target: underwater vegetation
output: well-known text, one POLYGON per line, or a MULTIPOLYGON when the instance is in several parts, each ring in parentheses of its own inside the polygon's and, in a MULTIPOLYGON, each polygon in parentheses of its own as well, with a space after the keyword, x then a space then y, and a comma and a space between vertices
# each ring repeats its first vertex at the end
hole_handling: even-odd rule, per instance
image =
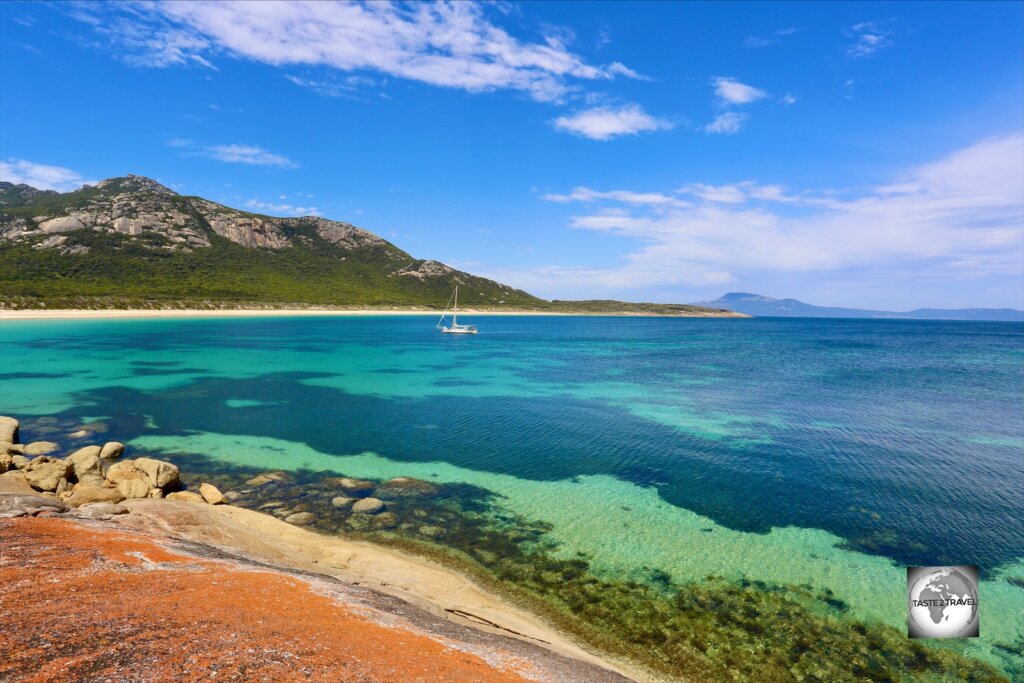
POLYGON ((887 625, 862 622, 848 615, 846 605, 827 590, 709 576, 702 582, 677 583, 665 572, 653 567, 634 580, 613 580, 594 574, 586 556, 564 557, 546 536, 547 525, 503 512, 498 496, 472 485, 406 480, 400 483, 345 479, 334 473, 296 472, 259 478, 260 471, 212 462, 200 456, 176 456, 188 485, 208 481, 237 495, 233 504, 261 510, 282 518, 301 512, 312 513, 311 527, 323 533, 344 533, 437 559, 455 567, 604 652, 629 659, 659 673, 695 680, 820 681, 1007 681, 1008 677, 988 664, 961 654, 954 644, 924 644, 887 625), (350 502, 369 495, 384 501, 385 509, 374 514, 354 513, 350 502))

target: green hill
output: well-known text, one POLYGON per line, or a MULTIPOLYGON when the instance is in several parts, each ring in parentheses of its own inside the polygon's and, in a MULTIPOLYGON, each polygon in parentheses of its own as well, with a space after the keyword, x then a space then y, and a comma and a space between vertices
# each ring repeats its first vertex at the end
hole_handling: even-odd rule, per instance
POLYGON ((317 217, 281 218, 235 210, 198 197, 182 196, 150 179, 129 175, 63 194, 0 182, 0 305, 10 308, 182 308, 246 306, 441 307, 458 284, 461 306, 499 310, 537 310, 599 312, 657 312, 688 315, 714 314, 712 310, 694 306, 663 307, 613 302, 549 302, 503 284, 448 267, 440 262, 417 259, 376 235, 352 225, 317 217))

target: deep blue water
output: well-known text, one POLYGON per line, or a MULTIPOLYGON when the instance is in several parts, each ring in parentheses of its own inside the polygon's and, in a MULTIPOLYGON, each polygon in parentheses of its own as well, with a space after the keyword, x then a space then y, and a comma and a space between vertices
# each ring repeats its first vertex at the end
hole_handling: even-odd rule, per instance
POLYGON ((307 444, 321 453, 343 455, 367 451, 405 462, 445 461, 464 468, 547 482, 600 473, 657 490, 664 500, 738 530, 761 532, 788 525, 831 531, 851 547, 908 564, 978 564, 985 571, 1024 555, 1024 325, 1009 323, 795 319, 730 320, 572 317, 479 317, 480 335, 468 339, 438 335, 427 317, 4 322, 0 334, 0 412, 19 416, 102 417, 116 439, 197 432, 268 437, 307 444))

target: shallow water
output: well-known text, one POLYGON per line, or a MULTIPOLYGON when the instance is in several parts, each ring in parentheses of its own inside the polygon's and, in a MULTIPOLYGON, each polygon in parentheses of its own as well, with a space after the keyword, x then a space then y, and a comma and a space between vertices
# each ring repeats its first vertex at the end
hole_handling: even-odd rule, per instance
POLYGON ((906 564, 978 564, 984 573, 982 637, 972 648, 1024 640, 1024 589, 1007 581, 1024 575, 1024 326, 1011 323, 770 319, 745 320, 487 317, 475 338, 441 336, 423 317, 317 318, 78 321, 5 321, 0 328, 0 412, 24 418, 46 416, 103 422, 112 435, 141 449, 203 454, 217 461, 275 469, 307 468, 375 478, 405 475, 446 482, 467 482, 500 494, 502 507, 549 524, 564 553, 586 552, 596 571, 623 578, 657 566, 678 581, 697 581, 710 574, 830 588, 856 615, 900 626, 903 620, 906 564))

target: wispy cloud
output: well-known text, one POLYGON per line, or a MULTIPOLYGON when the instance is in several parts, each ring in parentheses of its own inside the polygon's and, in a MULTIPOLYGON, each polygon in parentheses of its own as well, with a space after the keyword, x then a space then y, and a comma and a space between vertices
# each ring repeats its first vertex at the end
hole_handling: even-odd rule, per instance
POLYGON ((237 163, 258 166, 274 166, 284 168, 295 168, 299 165, 290 159, 283 155, 271 152, 259 146, 238 143, 230 144, 209 145, 196 142, 190 139, 177 137, 168 139, 164 142, 169 146, 186 150, 186 156, 200 156, 227 163, 237 163))
POLYGON ((724 103, 738 105, 747 104, 766 97, 767 93, 763 90, 740 82, 733 78, 723 77, 716 77, 712 82, 715 87, 715 94, 724 103))
POLYGON ((549 267, 499 273, 509 282, 543 291, 607 289, 609 293, 675 285, 695 286, 716 285, 759 274, 832 273, 856 280, 858 271, 873 279, 946 281, 996 277, 1024 278, 1024 133, 1014 133, 981 141, 933 163, 917 167, 894 182, 858 192, 824 191, 790 192, 785 187, 746 181, 729 185, 690 183, 673 192, 595 191, 580 187, 565 195, 550 195, 543 198, 578 203, 591 209, 570 217, 570 227, 626 237, 645 244, 625 256, 621 265, 610 268, 549 267), (693 201, 678 204, 669 200, 679 195, 693 201), (647 196, 657 201, 630 201, 647 196), (590 207, 596 197, 604 203, 590 207))
POLYGON ((879 22, 861 22, 850 27, 846 34, 855 41, 847 46, 846 53, 852 57, 865 57, 873 54, 882 49, 894 45, 891 39, 892 31, 887 29, 879 22))
POLYGON ((298 165, 283 155, 272 153, 258 146, 242 144, 229 144, 227 145, 216 145, 206 148, 208 156, 213 159, 229 163, 239 163, 248 165, 271 166, 276 166, 288 168, 293 168, 298 165))
POLYGON ((794 27, 790 27, 773 32, 769 35, 755 36, 750 36, 744 41, 744 45, 749 48, 765 48, 777 44, 783 38, 795 34, 799 29, 794 27))
POLYGON ((86 179, 77 172, 63 167, 47 165, 15 158, 9 158, 0 162, 0 181, 9 182, 15 184, 25 184, 41 190, 54 190, 60 192, 66 192, 75 190, 86 184, 92 185, 99 181, 86 179))
POLYGON ((322 214, 316 206, 298 206, 287 203, 277 202, 270 202, 254 199, 250 199, 244 205, 249 208, 273 214, 292 216, 321 216, 322 214))
POLYGON ((309 78, 286 74, 285 78, 296 85, 312 90, 317 93, 328 97, 351 98, 358 99, 359 94, 371 88, 385 87, 388 79, 379 79, 361 75, 354 75, 338 77, 309 78))
POLYGON ((744 123, 748 119, 748 115, 735 112, 726 112, 716 117, 715 119, 704 127, 705 132, 713 134, 735 134, 741 131, 744 123))
POLYGON ((505 89, 523 92, 540 101, 559 101, 570 91, 572 82, 599 81, 620 77, 639 78, 639 74, 619 62, 594 66, 566 48, 562 39, 552 34, 543 43, 518 40, 491 20, 492 7, 469 2, 403 3, 367 2, 216 2, 198 0, 185 2, 75 6, 74 14, 107 39, 109 48, 131 65, 158 67, 192 64, 212 68, 217 57, 224 55, 249 59, 278 67, 295 66, 332 68, 346 73, 373 72, 438 86, 477 92, 505 89))
POLYGON ((602 202, 607 200, 629 204, 646 205, 665 205, 682 203, 676 198, 662 193, 650 192, 643 193, 621 190, 606 191, 602 192, 581 186, 575 188, 568 194, 549 193, 542 196, 543 200, 559 203, 581 202, 588 203, 602 202))
POLYGON ((669 121, 652 116, 635 103, 622 106, 600 106, 581 111, 571 115, 558 117, 552 123, 556 129, 595 140, 607 140, 615 137, 653 131, 670 129, 674 126, 669 121))

